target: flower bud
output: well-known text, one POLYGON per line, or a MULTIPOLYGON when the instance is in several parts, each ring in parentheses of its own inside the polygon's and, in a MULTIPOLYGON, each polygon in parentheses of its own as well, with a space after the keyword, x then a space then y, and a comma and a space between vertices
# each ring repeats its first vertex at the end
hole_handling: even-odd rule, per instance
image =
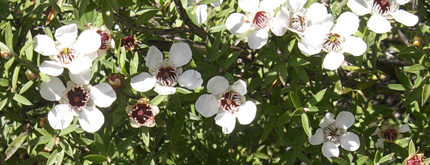
POLYGON ((38 75, 33 73, 31 70, 27 69, 25 72, 25 74, 27 78, 27 79, 32 81, 37 80, 38 76, 38 75))
POLYGON ((125 81, 123 75, 122 75, 118 73, 110 73, 108 76, 107 80, 108 84, 110 84, 113 89, 117 89, 121 88, 124 84, 125 81))
POLYGON ((12 56, 9 52, 9 50, 1 50, 1 56, 6 59, 10 59, 12 56))
POLYGON ((424 165, 425 163, 425 161, 423 157, 425 155, 421 154, 417 154, 415 153, 411 155, 407 158, 406 163, 406 165, 424 165))
POLYGON ((416 36, 415 38, 414 36, 412 43, 413 41, 413 45, 419 49, 422 47, 423 41, 421 37, 416 36))
POLYGON ((123 39, 121 41, 121 47, 123 47, 127 50, 131 51, 134 50, 137 43, 137 41, 134 35, 132 34, 128 36, 127 36, 123 39))

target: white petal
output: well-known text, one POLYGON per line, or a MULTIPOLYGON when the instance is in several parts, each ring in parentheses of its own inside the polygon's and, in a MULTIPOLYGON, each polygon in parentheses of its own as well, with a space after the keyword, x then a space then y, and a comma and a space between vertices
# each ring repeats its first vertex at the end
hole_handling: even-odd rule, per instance
POLYGON ((207 5, 205 4, 201 5, 198 5, 195 10, 196 21, 198 24, 202 24, 202 23, 206 22, 208 16, 207 9, 207 5))
POLYGON ((237 114, 237 118, 240 124, 245 125, 247 125, 251 123, 254 119, 256 115, 257 109, 257 108, 254 102, 250 101, 246 101, 245 103, 241 105, 237 114))
POLYGON ((382 34, 380 33, 385 33, 391 30, 392 27, 389 21, 384 17, 380 15, 372 15, 369 20, 367 25, 369 28, 371 30, 376 33, 382 34))
POLYGON ((350 37, 345 37, 345 40, 343 44, 342 42, 342 49, 343 51, 351 54, 355 56, 360 56, 364 54, 367 49, 367 44, 361 38, 353 36, 348 36, 350 37))
POLYGON ((157 83, 155 86, 154 91, 158 93, 160 95, 168 95, 175 94, 176 92, 176 88, 174 87, 167 86, 163 86, 157 83))
POLYGON ((322 25, 316 25, 318 26, 314 26, 307 28, 307 30, 302 34, 305 36, 301 37, 301 41, 298 44, 298 46, 301 52, 306 55, 313 55, 319 53, 323 47, 323 44, 328 32, 328 29, 324 30, 321 28, 319 28, 324 26, 322 25))
POLYGON ((60 42, 61 46, 64 47, 69 47, 75 42, 77 35, 78 31, 77 26, 76 24, 68 24, 70 25, 65 25, 59 28, 55 31, 55 37, 58 42, 60 42))
POLYGON ((93 30, 86 30, 81 33, 73 47, 74 47, 76 51, 85 54, 87 54, 95 52, 100 49, 101 41, 100 35, 93 30))
POLYGON ((68 127, 72 121, 73 120, 73 116, 72 109, 66 104, 59 104, 49 111, 48 116, 48 120, 51 127, 55 129, 63 129, 68 127))
POLYGON ((306 41, 303 40, 303 37, 302 40, 302 41, 298 43, 298 46, 301 52, 302 53, 306 55, 314 55, 319 53, 320 51, 321 53, 322 45, 323 45, 322 42, 319 44, 314 45, 310 44, 307 44, 306 41))
POLYGON ((307 0, 288 0, 286 4, 287 4, 288 9, 294 13, 300 12, 304 5, 306 4, 307 0))
POLYGON ((97 51, 92 53, 86 54, 84 55, 91 59, 91 61, 93 61, 97 59, 99 57, 101 58, 105 55, 106 51, 107 50, 97 50, 97 51))
POLYGON ((218 7, 222 4, 223 0, 218 0, 220 1, 216 1, 210 4, 214 7, 218 7))
POLYGON ((340 66, 344 61, 344 55, 341 53, 331 52, 329 53, 328 53, 324 59, 323 63, 323 67, 326 69, 331 70, 335 70, 340 67, 340 66))
POLYGON ((275 9, 287 1, 285 0, 263 0, 261 5, 264 10, 268 10, 270 11, 275 9))
POLYGON ((63 73, 64 68, 60 63, 53 61, 44 61, 39 67, 40 72, 41 72, 48 75, 53 76, 58 76, 63 73))
POLYGON ((400 133, 404 133, 408 132, 411 133, 411 129, 408 124, 404 124, 400 126, 399 131, 400 133))
POLYGON ((251 27, 251 25, 244 14, 238 13, 233 13, 229 15, 225 23, 226 27, 230 33, 234 34, 235 35, 239 35, 248 31, 251 27))
POLYGON ((335 121, 334 119, 335 115, 332 113, 328 112, 328 114, 327 112, 321 121, 322 122, 318 125, 322 128, 324 128, 328 126, 335 121))
POLYGON ((248 37, 248 44, 251 49, 259 49, 265 45, 267 43, 268 39, 268 33, 266 29, 260 29, 258 30, 252 31, 248 37))
POLYGON ((315 24, 316 23, 320 23, 326 20, 327 18, 327 7, 320 3, 313 3, 306 11, 306 18, 310 20, 311 22, 315 24))
POLYGON ((325 157, 329 159, 332 157, 338 157, 339 155, 339 150, 337 146, 332 142, 325 142, 322 147, 322 152, 325 157))
POLYGON ((163 55, 161 51, 156 47, 155 46, 151 46, 149 49, 147 54, 145 58, 146 66, 150 68, 157 68, 157 65, 161 64, 163 60, 163 55))
POLYGON ((178 78, 178 82, 180 86, 185 87, 189 89, 195 89, 201 86, 203 82, 202 77, 201 79, 201 75, 198 71, 191 69, 189 69, 181 74, 178 78))
POLYGON ((91 67, 92 65, 92 60, 88 57, 86 55, 75 60, 71 63, 67 65, 64 66, 67 67, 71 73, 76 74, 78 74, 91 67))
POLYGON ((400 5, 403 5, 411 1, 409 0, 396 0, 396 3, 400 5))
POLYGON ((232 114, 228 112, 224 112, 217 114, 215 118, 215 123, 223 128, 222 129, 222 130, 224 134, 229 134, 234 130, 236 121, 236 117, 232 114))
POLYGON ((354 13, 360 16, 367 14, 371 12, 371 5, 365 0, 348 0, 347 5, 354 13))
POLYGON ((393 13, 392 14, 392 15, 396 21, 402 23, 403 25, 411 27, 411 26, 415 26, 418 22, 419 18, 415 15, 404 10, 400 9, 399 10, 393 13))
POLYGON ((83 130, 90 133, 98 131, 104 123, 104 116, 102 112, 98 109, 95 107, 91 106, 87 106, 87 107, 82 108, 81 112, 80 112, 78 120, 83 130))
POLYGON ((354 116, 351 112, 347 111, 343 111, 339 113, 336 118, 336 123, 339 127, 343 129, 347 129, 351 127, 355 122, 355 118, 354 116))
POLYGON ((340 136, 340 143, 343 149, 350 151, 356 151, 360 146, 360 141, 358 136, 354 133, 350 132, 346 132, 340 136))
POLYGON ((173 63, 175 66, 176 67, 180 67, 186 64, 191 60, 192 54, 191 48, 190 48, 188 44, 184 43, 174 43, 171 47, 170 51, 169 52, 169 58, 173 63))
POLYGON ((269 23, 272 33, 275 34, 277 36, 283 36, 287 31, 288 19, 288 15, 284 10, 280 10, 274 18, 270 20, 270 25, 269 23))
POLYGON ((384 140, 380 138, 378 138, 376 144, 375 142, 375 147, 378 148, 384 148, 384 140))
POLYGON ((229 85, 229 84, 228 80, 221 76, 215 76, 209 80, 207 84, 207 88, 211 94, 212 93, 213 95, 217 95, 221 93, 226 91, 228 89, 229 85))
POLYGON ((316 131, 316 133, 309 138, 308 139, 310 143, 310 144, 314 145, 318 145, 322 143, 324 139, 324 133, 322 129, 320 128, 319 127, 316 131))
POLYGON ((218 101, 215 96, 208 94, 202 94, 197 100, 195 104, 195 108, 202 116, 206 117, 210 117, 217 113, 219 108, 218 105, 218 101))
POLYGON ((238 3, 239 6, 243 11, 248 12, 256 11, 257 10, 259 6, 260 0, 239 0, 238 3))
POLYGON ((36 35, 33 39, 34 42, 33 47, 34 45, 34 50, 39 53, 46 56, 52 55, 56 55, 60 53, 59 52, 56 47, 55 42, 51 38, 46 35, 36 35))
POLYGON ((109 84, 105 83, 101 83, 92 87, 90 92, 90 96, 93 102, 99 107, 104 107, 102 108, 109 107, 116 99, 116 94, 114 90, 109 84))
POLYGON ((90 81, 92 77, 91 70, 92 69, 88 68, 83 71, 77 74, 72 74, 74 73, 69 72, 69 76, 70 78, 75 84, 80 85, 85 85, 89 84, 90 81))
POLYGON ((156 79, 148 73, 147 72, 143 72, 138 75, 131 78, 130 83, 131 87, 135 90, 141 92, 145 92, 151 89, 155 86, 156 82, 156 79))
POLYGON ((48 82, 42 82, 40 85, 40 93, 43 98, 50 101, 57 101, 61 99, 65 94, 66 89, 67 90, 63 83, 59 78, 55 77, 50 77, 50 81, 48 82))
POLYGON ((245 81, 241 80, 237 80, 232 86, 232 88, 233 90, 241 95, 245 95, 247 92, 247 85, 245 81))
POLYGON ((349 12, 344 12, 337 18, 337 22, 333 29, 333 31, 343 36, 349 36, 355 33, 357 30, 359 26, 359 20, 358 16, 353 13, 349 12))
POLYGON ((373 136, 374 135, 378 135, 378 133, 382 130, 379 128, 377 128, 372 135, 373 136))
POLYGON ((157 115, 159 113, 159 109, 158 106, 154 105, 151 105, 152 110, 154 115, 157 115))

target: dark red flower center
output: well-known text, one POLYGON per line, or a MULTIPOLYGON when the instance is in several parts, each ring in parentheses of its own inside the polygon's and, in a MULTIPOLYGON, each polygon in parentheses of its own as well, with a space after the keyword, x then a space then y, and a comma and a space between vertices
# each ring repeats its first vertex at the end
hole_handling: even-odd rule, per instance
POLYGON ((391 8, 391 4, 389 3, 393 3, 388 0, 374 0, 372 6, 373 9, 375 13, 382 14, 380 15, 386 14, 391 8))
POLYGON ((231 91, 229 91, 222 94, 221 95, 220 100, 219 98, 219 103, 222 108, 223 111, 228 112, 235 113, 241 105, 242 104, 240 95, 238 93, 231 91))
POLYGON ((386 141, 391 142, 392 142, 397 139, 398 135, 398 133, 395 129, 391 128, 390 128, 386 130, 383 130, 382 133, 383 137, 386 141))
POLYGON ((263 11, 258 11, 255 15, 253 21, 253 25, 255 29, 263 29, 268 26, 269 22, 269 16, 267 12, 263 11))
POLYGON ((100 30, 99 30, 96 32, 100 35, 101 39, 101 44, 99 49, 104 50, 108 49, 110 45, 111 39, 112 39, 111 35, 107 33, 100 30))
POLYGON ((152 127, 154 122, 155 116, 155 115, 152 110, 151 105, 143 102, 139 102, 132 107, 133 109, 129 115, 131 119, 132 120, 136 121, 139 125, 150 127, 152 127))
POLYGON ((326 139, 332 142, 334 142, 340 139, 341 134, 340 130, 341 131, 335 123, 333 123, 323 129, 323 133, 324 133, 326 139))
POLYGON ((121 41, 121 46, 125 48, 127 50, 134 50, 135 48, 135 44, 136 46, 137 41, 134 35, 130 35, 128 36, 127 36, 123 39, 121 41))
POLYGON ((89 100, 89 92, 84 89, 83 86, 74 86, 74 87, 70 89, 67 93, 67 99, 69 104, 72 108, 77 110, 85 106, 89 100))
POLYGON ((423 154, 414 154, 412 155, 411 155, 407 158, 406 165, 424 165, 425 163, 425 161, 423 157, 423 154))
POLYGON ((69 64, 77 58, 77 54, 76 50, 75 50, 71 48, 63 48, 60 52, 59 54, 54 57, 57 62, 64 64, 69 64))
POLYGON ((158 83, 164 86, 174 86, 176 83, 178 79, 178 74, 175 68, 171 67, 160 67, 157 72, 156 77, 158 83))

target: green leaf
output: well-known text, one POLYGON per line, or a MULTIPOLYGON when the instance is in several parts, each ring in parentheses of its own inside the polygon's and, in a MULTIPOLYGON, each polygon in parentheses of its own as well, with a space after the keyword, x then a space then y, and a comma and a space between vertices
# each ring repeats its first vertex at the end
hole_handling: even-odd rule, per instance
POLYGON ((392 153, 387 155, 386 155, 381 158, 378 162, 380 164, 387 163, 391 161, 391 159, 392 161, 394 157, 394 153, 392 153))
POLYGON ((424 106, 428 99, 429 99, 430 93, 430 84, 424 84, 423 87, 421 99, 421 106, 424 106))
POLYGON ((92 154, 90 155, 84 156, 84 159, 94 162, 103 162, 107 161, 107 157, 106 157, 102 155, 96 154, 92 154))
POLYGON ((70 125, 66 128, 62 130, 61 131, 59 135, 60 136, 64 136, 74 131, 78 128, 79 128, 79 125, 71 124, 73 125, 70 125))
POLYGON ((408 150, 409 155, 417 154, 416 153, 415 145, 413 141, 414 140, 410 140, 408 150))
POLYGON ((201 5, 202 4, 208 4, 219 1, 220 0, 202 0, 199 2, 197 3, 201 5))
POLYGON ((2 109, 6 106, 8 99, 9 98, 6 98, 0 102, 0 109, 2 109))
POLYGON ((26 54, 26 58, 30 61, 32 60, 33 52, 33 42, 31 37, 31 32, 29 31, 26 38, 27 40, 24 46, 21 48, 20 52, 20 56, 21 58, 24 53, 26 54), (28 36, 29 34, 30 36, 28 36))
POLYGON ((108 29, 111 29, 113 24, 113 15, 114 15, 113 11, 111 7, 108 3, 107 0, 105 0, 104 2, 103 0, 102 7, 102 15, 104 23, 108 29))
POLYGON ((308 116, 304 113, 303 114, 302 112, 301 117, 302 126, 305 132, 309 138, 312 136, 312 132, 311 134, 312 131, 310 127, 309 126, 308 116))
POLYGON ((275 126, 277 119, 278 118, 274 116, 272 117, 271 117, 265 125, 264 128, 265 128, 260 139, 260 143, 264 142, 266 139, 270 134, 275 126))
POLYGON ((6 44, 9 49, 9 50, 13 50, 13 35, 11 25, 12 24, 8 23, 6 24, 5 35, 5 40, 6 44))
POLYGON ((18 137, 16 137, 8 147, 5 152, 6 156, 5 160, 8 160, 21 146, 27 137, 29 135, 25 132, 22 132, 18 137))
POLYGON ((49 158, 48 159, 46 164, 49 165, 51 165, 55 163, 56 165, 57 163, 56 164, 57 159, 57 155, 58 151, 56 150, 54 150, 51 154, 49 158))
POLYGON ((49 136, 53 137, 53 135, 46 130, 45 129, 35 128, 35 130, 44 136, 49 136))
POLYGON ((368 156, 361 156, 363 157, 359 157, 357 160, 357 164, 359 165, 368 164, 373 164, 373 163, 369 158, 368 156))
POLYGON ((9 70, 10 66, 11 67, 15 60, 15 57, 13 57, 7 61, 4 66, 5 70, 9 70))
POLYGON ((414 64, 416 65, 409 66, 405 66, 404 69, 405 72, 414 73, 418 74, 419 72, 420 71, 425 69, 425 67, 423 65, 419 64, 414 64))
POLYGON ((157 96, 150 101, 150 104, 155 105, 159 105, 160 103, 168 98, 168 96, 164 95, 159 95, 157 96))
POLYGON ((318 92, 318 93, 314 95, 314 97, 309 100, 310 105, 313 105, 311 106, 315 105, 321 101, 324 96, 327 89, 324 89, 318 92))
POLYGON ((170 138, 171 143, 170 144, 172 147, 173 149, 173 147, 178 139, 179 139, 180 131, 181 133, 185 120, 185 116, 182 114, 180 113, 175 115, 178 117, 176 117, 176 121, 174 125, 171 133, 170 138))
POLYGON ((392 90, 400 91, 404 91, 407 89, 401 84, 391 84, 387 85, 388 88, 392 90))
POLYGON ((149 147, 150 139, 149 128, 145 127, 140 127, 142 141, 144 142, 145 146, 149 147))
POLYGON ((15 92, 17 87, 18 78, 21 66, 19 65, 15 67, 12 78, 12 85, 11 83, 12 87, 12 91, 15 92))
POLYGON ((291 91, 290 91, 289 95, 291 100, 293 104, 296 108, 300 108, 301 106, 301 102, 299 96, 295 93, 291 91))
POLYGON ((350 163, 344 159, 339 157, 332 157, 331 159, 336 163, 340 165, 349 165, 350 163))
POLYGON ((8 87, 9 85, 9 80, 8 79, 0 78, 0 86, 4 87, 8 87))
POLYGON ((14 100, 24 105, 32 105, 32 104, 28 99, 23 96, 19 94, 14 94, 13 99, 14 100))
POLYGON ((56 160, 56 164, 61 165, 65 152, 65 150, 62 150, 61 152, 57 154, 56 160))
POLYGON ((34 82, 32 81, 28 81, 28 82, 24 84, 21 88, 19 92, 19 94, 23 94, 24 93, 32 86, 34 82))
POLYGON ((101 154, 105 155, 107 154, 107 150, 106 146, 108 145, 105 145, 103 140, 101 136, 97 133, 94 134, 94 139, 96 146, 98 150, 101 154))
POLYGON ((137 73, 139 62, 139 58, 138 58, 139 56, 137 52, 135 52, 133 58, 130 62, 130 75, 132 75, 136 73, 137 73))

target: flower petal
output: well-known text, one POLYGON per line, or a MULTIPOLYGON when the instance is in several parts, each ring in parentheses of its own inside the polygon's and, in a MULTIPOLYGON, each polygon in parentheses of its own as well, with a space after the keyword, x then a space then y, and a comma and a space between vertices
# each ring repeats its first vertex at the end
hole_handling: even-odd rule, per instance
POLYGON ((259 49, 265 45, 267 43, 268 39, 268 33, 266 29, 260 29, 251 32, 248 37, 248 44, 251 49, 259 49))
POLYGON ((138 75, 131 78, 130 83, 131 87, 135 90, 141 92, 145 92, 151 89, 155 86, 156 82, 156 79, 148 73, 147 72, 143 72, 139 74, 138 75))
POLYGON ((102 112, 98 109, 96 107, 90 106, 86 106, 88 107, 83 107, 79 115, 78 120, 83 130, 90 133, 98 131, 104 123, 104 116, 102 112))
POLYGON ((37 35, 33 38, 34 44, 33 43, 34 48, 34 52, 35 51, 45 56, 54 55, 60 54, 59 53, 59 51, 57 50, 55 42, 51 38, 46 35, 37 35))
POLYGON ((43 98, 50 101, 57 101, 61 99, 65 94, 66 89, 67 90, 63 83, 59 78, 55 77, 50 77, 50 81, 48 82, 42 82, 40 85, 40 93, 43 98))
POLYGON ((216 1, 210 4, 214 7, 218 7, 222 4, 223 0, 218 0, 220 1, 216 1))
POLYGON ((313 3, 306 11, 306 18, 310 20, 312 23, 313 24, 320 23, 326 20, 329 14, 327 12, 327 7, 320 3, 313 3))
POLYGON ((49 60, 42 62, 42 63, 39 67, 40 72, 41 72, 48 75, 53 76, 58 76, 63 73, 64 67, 59 63, 54 61, 50 61, 49 60))
POLYGON ((340 66, 344 61, 344 55, 341 53, 331 52, 327 54, 323 61, 323 67, 326 69, 331 70, 335 70, 339 68, 340 66))
POLYGON ((169 52, 169 58, 173 63, 175 66, 176 67, 180 67, 190 62, 192 56, 192 52, 190 47, 188 44, 184 43, 174 43, 171 47, 170 51, 169 52))
POLYGON ((235 35, 239 35, 248 31, 251 27, 251 25, 244 14, 240 13, 233 13, 229 15, 225 23, 226 27, 230 33, 231 33, 235 35))
POLYGON ((333 31, 343 36, 349 36, 355 33, 357 30, 359 26, 359 20, 358 16, 353 13, 349 12, 344 12, 337 18, 337 22, 335 26, 333 27, 333 31))
POLYGON ((208 16, 207 9, 207 5, 205 4, 201 5, 198 5, 195 10, 195 12, 196 20, 197 24, 201 24, 205 22, 206 22, 208 16))
POLYGON ((384 148, 384 139, 380 138, 378 138, 376 144, 375 142, 375 147, 378 148, 384 148))
POLYGON ((314 135, 313 135, 309 138, 308 139, 310 143, 310 144, 314 145, 318 145, 322 143, 324 139, 324 133, 322 129, 320 128, 318 128, 315 133, 314 135))
POLYGON ((365 0, 348 0, 347 5, 354 13, 360 16, 367 14, 369 14, 371 11, 371 5, 365 0))
POLYGON ((176 89, 175 87, 165 86, 161 85, 157 83, 155 86, 154 91, 158 93, 160 95, 169 95, 174 94, 176 93, 176 89))
POLYGON ((285 0, 262 0, 262 1, 261 5, 264 10, 268 10, 270 11, 275 9, 287 1, 285 0))
POLYGON ((93 30, 86 30, 81 33, 73 47, 74 47, 76 51, 85 54, 89 54, 97 51, 98 50, 99 50, 101 44, 101 40, 100 35, 93 30))
POLYGON ((343 51, 351 54, 352 55, 356 56, 360 56, 362 55, 366 52, 367 48, 367 44, 361 38, 353 36, 347 36, 349 37, 345 37, 345 40, 343 44, 342 42, 342 49, 343 51))
POLYGON ((322 152, 325 157, 329 159, 332 157, 338 157, 339 155, 339 150, 337 146, 332 142, 325 142, 322 147, 322 152))
POLYGON ((407 3, 411 1, 409 0, 395 0, 397 4, 402 5, 406 4, 407 3))
POLYGON ((404 133, 408 132, 411 133, 411 129, 408 124, 404 124, 400 126, 399 131, 400 133, 404 133))
POLYGON ((206 117, 210 117, 217 113, 219 108, 218 105, 218 101, 215 96, 208 94, 202 94, 197 100, 195 104, 195 108, 202 116, 206 117))
POLYGON ((371 30, 376 33, 381 34, 381 33, 385 33, 391 30, 392 27, 389 21, 384 17, 380 15, 372 15, 369 20, 367 25, 369 28, 371 30))
POLYGON ((109 84, 105 83, 101 83, 92 87, 90 92, 90 96, 95 105, 96 105, 99 107, 104 107, 102 108, 109 107, 116 99, 116 94, 114 90, 109 84))
POLYGON ((215 76, 209 80, 207 84, 207 88, 211 94, 212 93, 213 95, 217 95, 221 93, 226 91, 228 89, 229 85, 229 84, 228 80, 221 76, 215 76))
POLYGON ((406 11, 401 9, 399 9, 399 10, 393 13, 392 14, 392 15, 396 21, 401 23, 406 26, 410 26, 408 27, 414 26, 418 23, 419 19, 417 16, 406 11))
POLYGON ((240 124, 245 125, 247 125, 251 123, 254 119, 256 115, 257 109, 257 108, 254 102, 250 101, 247 101, 239 107, 239 111, 237 113, 237 118, 240 124))
POLYGON ((156 47, 155 46, 151 46, 149 49, 147 54, 145 58, 144 58, 146 63, 145 63, 147 67, 152 68, 157 68, 157 65, 161 64, 163 60, 163 55, 161 51, 156 47))
POLYGON ((89 84, 90 81, 92 77, 91 70, 92 69, 88 68, 83 71, 77 74, 72 74, 74 73, 69 72, 69 76, 70 78, 75 84, 80 85, 85 85, 89 84))
POLYGON ((241 80, 237 80, 232 86, 232 88, 233 90, 241 95, 245 95, 247 92, 247 85, 245 81, 241 80))
POLYGON ((336 123, 338 126, 339 127, 343 129, 347 129, 351 127, 355 122, 355 118, 353 114, 351 112, 347 111, 343 111, 339 113, 336 118, 336 123))
POLYGON ((236 117, 232 114, 229 112, 224 112, 217 114, 215 118, 215 123, 220 126, 222 127, 222 132, 225 134, 229 134, 234 130, 236 121, 236 117))
POLYGON ((77 36, 78 30, 77 25, 75 24, 68 24, 70 25, 65 25, 55 30, 55 37, 57 41, 61 44, 62 47, 70 47, 75 41, 77 36))
POLYGON ((328 114, 327 112, 321 121, 322 122, 318 125, 322 128, 324 128, 328 126, 335 121, 334 119, 335 115, 332 113, 328 112, 328 114))
POLYGON ((202 77, 201 79, 201 75, 198 71, 191 69, 189 69, 181 74, 178 78, 178 82, 180 86, 185 87, 189 89, 195 89, 201 86, 203 82, 202 77))
POLYGON ((67 67, 71 73, 76 74, 78 74, 91 67, 92 65, 92 60, 88 57, 86 55, 75 60, 71 63, 67 65, 64 66, 67 67))
POLYGON ((259 6, 260 0, 239 0, 238 3, 239 6, 243 11, 248 12, 256 11, 257 10, 259 6))
POLYGON ((340 136, 340 143, 343 149, 350 151, 356 151, 360 146, 360 141, 358 136, 354 133, 350 132, 346 132, 340 136))
POLYGON ((288 15, 284 10, 280 10, 274 18, 270 20, 270 24, 271 32, 277 36, 282 36, 286 33, 288 29, 287 30, 288 20, 288 15))
POLYGON ((73 120, 73 116, 72 109, 66 104, 59 104, 49 111, 48 116, 48 120, 51 127, 55 129, 63 129, 68 127, 72 121, 73 120))
POLYGON ((286 4, 288 9, 293 13, 295 13, 300 12, 304 5, 306 4, 307 0, 288 0, 286 4))

